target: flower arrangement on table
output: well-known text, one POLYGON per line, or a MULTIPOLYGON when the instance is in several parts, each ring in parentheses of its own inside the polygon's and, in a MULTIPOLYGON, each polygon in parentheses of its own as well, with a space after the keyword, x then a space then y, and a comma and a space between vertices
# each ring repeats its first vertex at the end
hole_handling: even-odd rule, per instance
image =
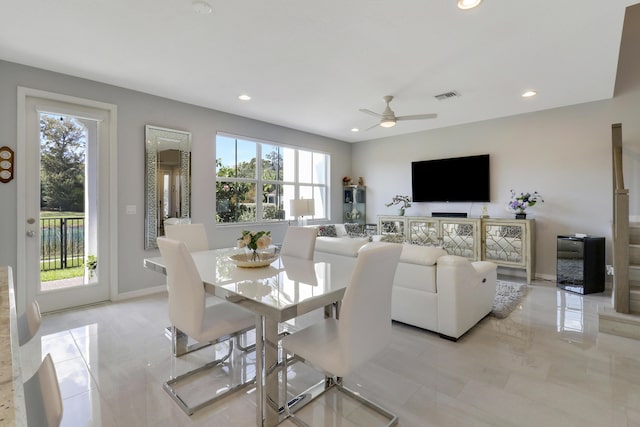
POLYGON ((262 231, 254 232, 256 231, 243 230, 241 238, 237 242, 237 246, 240 248, 249 248, 252 252, 252 261, 258 260, 260 259, 259 255, 258 250, 262 250, 266 249, 270 245, 272 241, 270 235, 270 231, 262 231))
POLYGON ((517 195, 514 190, 510 190, 511 192, 511 197, 509 202, 507 206, 507 210, 514 213, 518 216, 519 215, 526 215, 525 211, 529 207, 533 207, 537 202, 543 203, 544 201, 539 193, 536 190, 532 193, 521 193, 517 195))

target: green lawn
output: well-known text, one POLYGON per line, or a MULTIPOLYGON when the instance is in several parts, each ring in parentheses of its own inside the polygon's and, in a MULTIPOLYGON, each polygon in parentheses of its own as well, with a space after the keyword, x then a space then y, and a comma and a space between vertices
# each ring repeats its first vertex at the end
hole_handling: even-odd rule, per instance
MULTIPOLYGON (((75 267, 57 270, 41 271, 41 282, 44 282, 84 276, 84 266, 78 266, 80 267, 75 267)), ((48 219, 64 217, 84 217, 84 212, 40 211, 40 217, 48 219)))
POLYGON ((67 268, 66 269, 45 271, 41 271, 41 282, 45 282, 64 279, 84 276, 84 265, 79 267, 67 268))
POLYGON ((43 218, 49 218, 70 217, 84 217, 84 212, 71 212, 49 211, 41 211, 40 213, 40 217, 43 218))

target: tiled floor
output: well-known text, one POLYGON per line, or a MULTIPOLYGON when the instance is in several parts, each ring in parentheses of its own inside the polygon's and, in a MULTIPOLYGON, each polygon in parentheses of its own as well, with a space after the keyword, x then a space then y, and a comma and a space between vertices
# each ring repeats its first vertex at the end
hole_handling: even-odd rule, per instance
MULTIPOLYGON (((505 319, 486 318, 456 343, 439 338, 436 334, 394 323, 391 345, 374 360, 346 379, 347 384, 362 389, 364 395, 382 403, 400 416, 399 426, 640 426, 640 342, 598 333, 597 306, 610 303, 610 296, 599 294, 584 297, 559 290, 550 282, 535 282, 517 310, 505 319)), ((255 396, 252 390, 232 396, 189 417, 184 414, 162 389, 161 383, 173 373, 178 373, 213 356, 212 348, 176 360, 170 356, 170 344, 162 329, 167 323, 165 294, 45 316, 38 335, 21 349, 26 376, 35 370, 44 354, 51 352, 56 366, 64 401, 64 426, 255 426, 255 396)), ((303 409, 300 416, 312 426, 378 426, 366 410, 334 394, 303 409)), ((294 388, 311 378, 311 371, 301 367, 290 378, 294 388)), ((246 375, 253 373, 249 364, 246 375)), ((293 426, 289 420, 281 425, 293 426)))

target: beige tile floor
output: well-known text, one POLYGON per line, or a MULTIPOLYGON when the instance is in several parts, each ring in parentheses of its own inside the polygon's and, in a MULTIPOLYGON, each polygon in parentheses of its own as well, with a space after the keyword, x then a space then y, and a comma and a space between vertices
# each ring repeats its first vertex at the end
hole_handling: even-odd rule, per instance
MULTIPOLYGON (((640 426, 640 342, 598 333, 597 306, 610 304, 610 295, 597 294, 584 297, 559 290, 551 282, 535 282, 517 310, 505 319, 486 318, 456 343, 439 338, 436 334, 394 323, 391 345, 371 362, 346 379, 346 383, 400 415, 399 426, 640 426)), ((224 347, 211 348, 176 359, 169 356, 170 344, 163 334, 163 327, 167 324, 166 295, 160 295, 46 315, 38 335, 21 349, 26 375, 35 370, 44 354, 51 352, 58 373, 64 404, 63 426, 255 426, 255 390, 232 396, 189 417, 182 413, 162 389, 161 383, 170 376, 202 362, 224 347)), ((352 401, 333 394, 302 409, 300 416, 312 426, 373 426, 381 424, 372 414, 352 401)), ((291 387, 296 390, 320 377, 308 368, 296 365, 290 375, 291 387)), ((208 380, 224 382, 224 376, 200 378, 183 390, 196 399, 208 380)), ((254 372, 249 355, 243 373, 249 377, 254 372)), ((289 420, 281 425, 294 425, 289 420)))

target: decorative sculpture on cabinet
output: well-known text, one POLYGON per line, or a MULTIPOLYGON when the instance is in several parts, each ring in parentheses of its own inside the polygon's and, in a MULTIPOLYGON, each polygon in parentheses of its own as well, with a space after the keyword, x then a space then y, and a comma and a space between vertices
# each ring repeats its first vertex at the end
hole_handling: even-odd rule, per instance
POLYGON ((410 196, 407 196, 397 195, 393 197, 392 202, 385 204, 385 206, 389 207, 393 205, 396 205, 402 202, 403 204, 400 208, 398 214, 399 215, 403 217, 405 213, 405 209, 411 207, 411 200, 410 196))

